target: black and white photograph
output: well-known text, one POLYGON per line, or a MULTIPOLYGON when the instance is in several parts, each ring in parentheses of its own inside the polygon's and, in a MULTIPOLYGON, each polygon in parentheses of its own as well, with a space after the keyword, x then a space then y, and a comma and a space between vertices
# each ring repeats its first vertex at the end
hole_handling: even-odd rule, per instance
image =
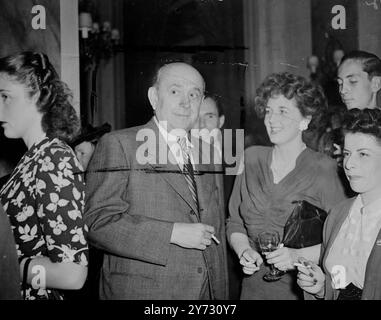
POLYGON ((381 0, 0 0, 0 300, 58 300, 96 303, 106 299, 140 302, 126 305, 142 316, 169 318, 209 316, 239 318, 243 311, 241 301, 292 300, 306 301, 331 300, 381 300, 381 0))

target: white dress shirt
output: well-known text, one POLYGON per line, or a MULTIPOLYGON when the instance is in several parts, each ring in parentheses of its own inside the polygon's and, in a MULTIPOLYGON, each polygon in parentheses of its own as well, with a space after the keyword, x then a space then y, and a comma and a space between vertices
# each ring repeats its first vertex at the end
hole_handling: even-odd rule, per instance
POLYGON ((358 195, 351 208, 348 216, 341 227, 339 232, 330 250, 326 260, 326 266, 330 273, 333 281, 333 287, 336 289, 344 288, 351 282, 360 289, 364 287, 365 274, 367 262, 381 227, 381 198, 377 199, 367 206, 363 205, 361 195, 358 195))
MULTIPOLYGON (((154 120, 159 129, 160 132, 163 138, 170 150, 176 162, 179 166, 181 170, 183 170, 184 160, 180 144, 178 143, 179 139, 183 138, 185 135, 187 148, 191 151, 194 146, 189 140, 187 136, 187 131, 179 129, 178 132, 175 130, 168 132, 167 130, 155 116, 154 120), (178 133, 177 135, 172 133, 178 133)), ((194 161, 193 157, 192 152, 189 152, 191 163, 194 168, 194 161)))

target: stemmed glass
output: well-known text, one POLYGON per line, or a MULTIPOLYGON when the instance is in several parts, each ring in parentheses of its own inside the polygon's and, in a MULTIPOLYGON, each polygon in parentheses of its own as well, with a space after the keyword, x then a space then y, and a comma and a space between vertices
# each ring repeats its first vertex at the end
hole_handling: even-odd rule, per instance
MULTIPOLYGON (((262 254, 274 251, 277 249, 280 243, 280 237, 278 232, 274 231, 264 231, 266 232, 261 232, 258 236, 258 238, 259 246, 262 252, 262 254)), ((275 267, 272 263, 270 266, 270 271, 263 276, 263 279, 270 282, 277 281, 282 278, 284 274, 283 272, 275 268, 275 267)))

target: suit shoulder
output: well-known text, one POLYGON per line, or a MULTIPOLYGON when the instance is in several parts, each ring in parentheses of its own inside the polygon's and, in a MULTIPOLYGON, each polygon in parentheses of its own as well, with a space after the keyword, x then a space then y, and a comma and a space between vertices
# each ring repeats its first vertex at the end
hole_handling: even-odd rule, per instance
POLYGON ((141 126, 137 126, 123 129, 110 132, 108 135, 116 137, 126 137, 136 135, 139 131, 143 129, 147 129, 147 127, 143 125, 141 126))
POLYGON ((137 126, 113 131, 102 136, 107 138, 105 139, 111 139, 113 138, 122 141, 128 140, 129 141, 136 141, 136 138, 139 132, 139 131, 146 130, 151 130, 151 128, 146 125, 139 125, 141 126, 137 126))

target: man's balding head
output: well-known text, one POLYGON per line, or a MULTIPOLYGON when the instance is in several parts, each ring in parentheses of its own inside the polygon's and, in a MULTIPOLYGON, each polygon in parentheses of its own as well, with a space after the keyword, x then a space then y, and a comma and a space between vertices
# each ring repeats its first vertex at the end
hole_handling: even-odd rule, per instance
POLYGON ((175 63, 166 64, 161 67, 158 69, 154 78, 153 85, 155 86, 159 86, 160 80, 161 78, 167 74, 172 74, 170 73, 174 70, 175 73, 183 73, 187 75, 189 77, 188 72, 194 76, 196 77, 193 81, 197 82, 201 81, 203 85, 203 90, 205 90, 205 83, 203 78, 199 71, 192 66, 186 63, 182 62, 173 62, 175 63))
POLYGON ((156 117, 160 121, 167 121, 168 131, 175 129, 182 129, 189 131, 194 125, 197 119, 201 102, 204 94, 205 86, 204 80, 200 73, 193 67, 185 63, 179 62, 165 65, 158 70, 155 83, 153 87, 149 88, 148 95, 149 100, 155 112, 156 117))

